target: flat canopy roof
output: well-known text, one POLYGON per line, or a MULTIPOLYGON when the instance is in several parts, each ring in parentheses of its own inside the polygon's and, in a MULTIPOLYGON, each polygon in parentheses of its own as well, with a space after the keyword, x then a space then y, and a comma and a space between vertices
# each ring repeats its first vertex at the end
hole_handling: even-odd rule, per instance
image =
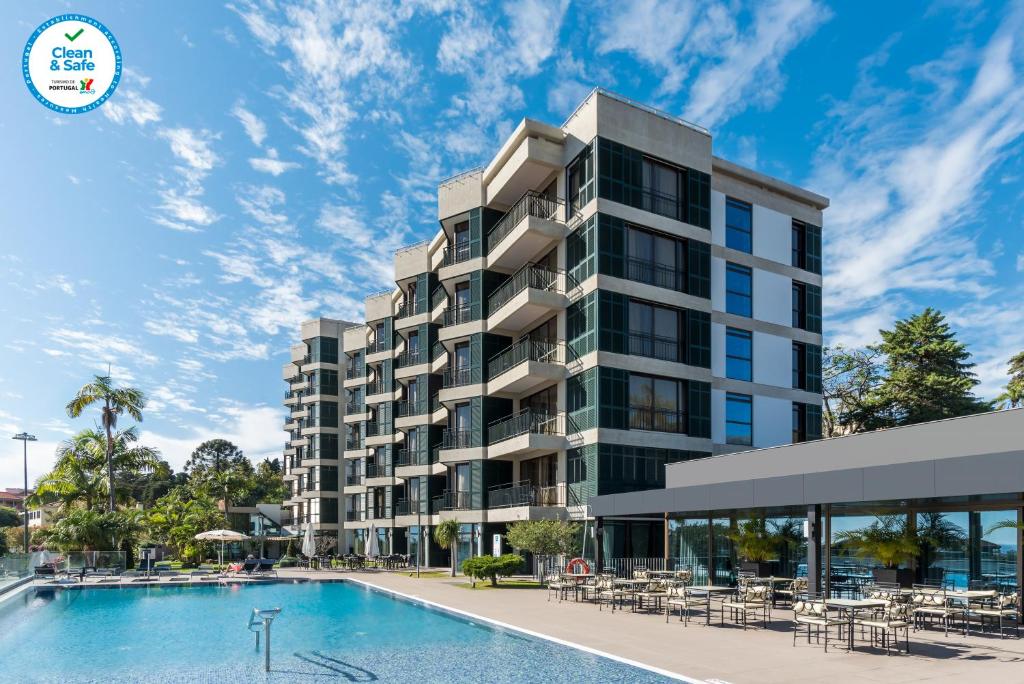
POLYGON ((1024 409, 1013 409, 766 449, 751 450, 672 464, 666 467, 666 489, 594 497, 589 500, 594 515, 600 517, 811 505, 1024 493, 1024 409))

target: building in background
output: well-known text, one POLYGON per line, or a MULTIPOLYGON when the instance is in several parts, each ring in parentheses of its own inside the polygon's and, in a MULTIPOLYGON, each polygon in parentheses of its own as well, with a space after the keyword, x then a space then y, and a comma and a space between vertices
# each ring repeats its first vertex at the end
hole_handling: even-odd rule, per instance
POLYGON ((342 521, 339 512, 342 493, 339 475, 341 464, 341 382, 346 370, 346 359, 339 351, 342 331, 352 326, 351 322, 319 318, 301 324, 301 343, 291 346, 291 361, 283 368, 283 378, 288 385, 284 401, 288 414, 283 428, 289 433, 283 454, 283 477, 290 489, 290 495, 279 514, 269 510, 247 511, 246 526, 258 524, 275 533, 300 534, 310 523, 326 544, 337 550, 342 521))
MULTIPOLYGON (((590 520, 587 500, 593 496, 663 487, 666 463, 821 437, 821 227, 826 198, 713 156, 711 135, 700 127, 595 89, 560 128, 524 118, 488 165, 442 182, 438 192, 439 231, 431 240, 399 250, 394 257, 396 288, 366 298, 365 323, 328 333, 306 329, 285 373, 292 410, 289 449, 293 515, 334 519, 334 497, 309 484, 312 473, 312 407, 336 402, 329 433, 343 440, 342 493, 337 512, 342 552, 365 550, 371 529, 382 552, 409 553, 431 566, 447 563, 447 555, 429 543, 431 527, 448 518, 463 523, 457 558, 492 552, 493 539, 513 520, 561 517, 590 520), (336 367, 345 374, 337 399, 323 392, 301 400, 295 393, 310 392, 306 369, 315 339, 341 340, 336 367)), ((659 556, 665 545, 656 525, 638 519, 627 524, 620 539, 634 556, 659 556)))
MULTIPOLYGON (((0 491, 0 506, 4 506, 12 508, 18 511, 24 511, 24 501, 26 497, 26 491, 21 488, 6 488, 0 491)), ((31 491, 27 493, 32 494, 31 491)))

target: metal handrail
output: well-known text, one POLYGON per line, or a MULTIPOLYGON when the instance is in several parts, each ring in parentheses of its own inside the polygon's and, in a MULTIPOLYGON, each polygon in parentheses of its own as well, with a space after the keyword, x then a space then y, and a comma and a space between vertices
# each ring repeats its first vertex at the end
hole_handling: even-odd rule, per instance
POLYGON ((680 340, 666 337, 641 333, 629 333, 629 354, 671 361, 680 361, 679 351, 682 344, 680 340))
POLYGON ((460 263, 469 260, 471 251, 469 243, 446 246, 443 251, 442 262, 442 266, 448 266, 460 263))
POLYGON ((471 316, 472 304, 455 304, 445 309, 444 316, 444 326, 450 326, 457 325, 472 321, 471 316))
POLYGON ((417 306, 417 301, 413 300, 411 307, 409 301, 404 301, 399 307, 395 317, 396 319, 400 319, 429 312, 425 301, 422 305, 417 306))
POLYGON ((439 496, 434 498, 432 502, 436 504, 440 510, 469 510, 471 507, 471 493, 468 491, 454 491, 446 490, 439 496))
POLYGON ((444 371, 442 381, 442 387, 446 389, 449 388, 467 385, 472 383, 472 374, 473 368, 470 366, 460 367, 459 366, 446 368, 444 371))
POLYGON ((443 431, 442 438, 441 449, 456 449, 471 448, 472 438, 474 431, 461 429, 448 428, 443 431))
POLYGON ((395 366, 398 368, 415 365, 426 362, 425 355, 426 357, 425 350, 418 348, 417 349, 404 351, 398 355, 395 362, 395 366))
POLYGON ((405 400, 397 401, 396 412, 395 416, 402 417, 408 417, 422 415, 428 413, 428 402, 425 397, 413 401, 405 400))
POLYGON ((529 262, 495 289, 488 300, 488 313, 493 314, 516 295, 528 288, 565 294, 566 288, 560 285, 559 278, 564 276, 567 285, 576 281, 563 270, 559 269, 552 270, 529 262))
POLYGON ((565 435, 564 413, 547 414, 534 412, 530 407, 504 418, 493 421, 488 425, 488 444, 492 445, 511 438, 525 434, 565 435))
POLYGON ((558 198, 550 198, 534 190, 527 190, 524 194, 498 221, 487 234, 487 250, 488 254, 509 235, 518 223, 528 216, 532 216, 544 219, 557 219, 559 208, 564 205, 564 201, 558 198))
POLYGON ((443 285, 439 285, 431 292, 430 301, 430 309, 432 310, 436 308, 448 297, 447 291, 443 285))
POLYGON ((387 463, 383 464, 366 464, 366 478, 381 478, 392 477, 393 475, 392 465, 387 463))
POLYGON ((629 406, 629 429, 683 434, 687 433, 687 412, 679 410, 629 406))
POLYGON ((654 261, 634 258, 626 258, 626 279, 656 286, 681 292, 685 292, 687 275, 684 269, 672 268, 659 264, 654 261))
POLYGON ((528 361, 547 363, 565 364, 566 357, 565 353, 567 346, 562 342, 554 342, 525 338, 496 354, 488 362, 488 379, 492 380, 515 367, 528 361))

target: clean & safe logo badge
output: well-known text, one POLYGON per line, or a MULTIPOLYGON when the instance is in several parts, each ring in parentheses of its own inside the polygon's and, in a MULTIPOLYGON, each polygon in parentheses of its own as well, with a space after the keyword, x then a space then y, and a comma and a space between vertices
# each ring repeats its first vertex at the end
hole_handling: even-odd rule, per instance
POLYGON ((73 114, 87 112, 103 104, 114 92, 121 79, 122 61, 120 48, 115 38, 102 23, 86 15, 69 13, 51 18, 39 26, 28 39, 23 54, 23 74, 27 87, 38 102, 55 112, 73 114))

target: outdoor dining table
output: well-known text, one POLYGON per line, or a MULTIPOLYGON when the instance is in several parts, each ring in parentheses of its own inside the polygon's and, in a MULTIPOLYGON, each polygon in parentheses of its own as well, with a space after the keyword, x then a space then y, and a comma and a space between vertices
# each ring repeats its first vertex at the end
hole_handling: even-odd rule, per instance
POLYGON ((733 587, 718 585, 696 585, 688 588, 687 591, 693 593, 704 593, 706 597, 706 625, 711 625, 711 606, 712 596, 716 594, 723 595, 733 593, 736 589, 733 587))
POLYGON ((587 578, 588 579, 597 575, 591 572, 583 572, 579 573, 571 573, 564 576, 573 582, 574 601, 579 602, 579 592, 585 587, 587 578))
MULTIPOLYGON (((965 635, 969 635, 970 621, 969 619, 971 607, 971 602, 975 603, 987 601, 995 597, 999 593, 994 590, 948 590, 944 591, 947 601, 955 601, 963 605, 965 612, 965 635)), ((916 589, 901 589, 900 593, 906 595, 916 593, 943 593, 942 588, 925 588, 919 587, 916 589)))
MULTIPOLYGON (((649 579, 623 578, 617 578, 612 582, 617 586, 626 587, 628 592, 633 596, 633 610, 635 610, 635 595, 640 587, 645 587, 650 584, 651 580, 649 579)), ((614 609, 614 602, 613 604, 613 611, 614 609)))
POLYGON ((833 599, 829 598, 824 601, 825 605, 845 612, 848 620, 848 649, 852 652, 854 649, 854 640, 853 636, 854 628, 854 621, 857 611, 884 608, 887 606, 887 601, 879 599, 833 599))

